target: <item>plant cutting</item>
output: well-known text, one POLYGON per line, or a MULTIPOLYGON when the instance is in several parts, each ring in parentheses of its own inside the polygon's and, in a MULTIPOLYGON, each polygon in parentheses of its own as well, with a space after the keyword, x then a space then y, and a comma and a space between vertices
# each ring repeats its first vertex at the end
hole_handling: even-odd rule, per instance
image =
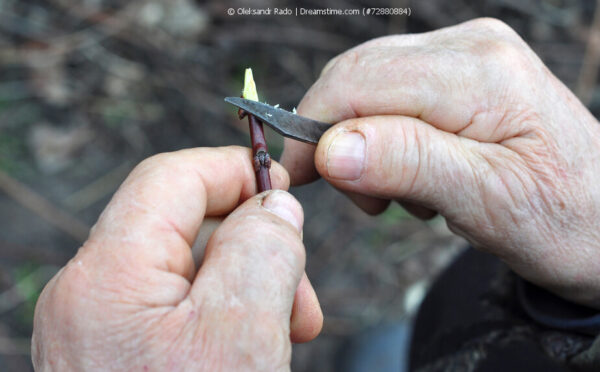
MULTIPOLYGON (((261 121, 252 114, 248 113, 244 109, 239 109, 238 114, 239 118, 242 119, 247 115, 248 120, 253 153, 253 161, 257 184, 257 192, 261 192, 272 189, 269 171, 271 164, 271 160, 268 151, 263 129, 263 125, 261 121)), ((246 68, 245 73, 244 86, 242 94, 242 98, 255 101, 259 101, 257 92, 251 68, 246 68)))

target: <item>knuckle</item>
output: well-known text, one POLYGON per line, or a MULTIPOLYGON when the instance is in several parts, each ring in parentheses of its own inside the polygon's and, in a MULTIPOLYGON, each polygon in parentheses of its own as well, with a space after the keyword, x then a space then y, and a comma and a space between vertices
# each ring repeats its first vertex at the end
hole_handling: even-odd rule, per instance
POLYGON ((361 52, 354 49, 351 49, 336 57, 330 61, 328 63, 323 70, 321 76, 340 73, 344 73, 351 70, 358 64, 361 57, 361 52))
POLYGON ((480 40, 473 45, 472 53, 480 59, 484 70, 498 72, 502 74, 507 74, 520 75, 531 71, 534 65, 526 49, 517 43, 503 39, 495 38, 497 39, 488 39, 480 40))
POLYGON ((143 160, 136 168, 143 170, 154 169, 167 168, 172 165, 178 163, 177 158, 179 157, 174 153, 161 153, 152 156, 143 160))
POLYGON ((511 37, 518 37, 517 33, 508 25, 504 22, 498 19, 487 17, 483 17, 465 23, 465 26, 476 29, 480 32, 490 35, 498 36, 511 37))
POLYGON ((180 184, 184 182, 189 182, 190 179, 195 179, 190 171, 190 163, 186 160, 185 155, 178 152, 172 152, 170 153, 162 153, 149 157, 138 164, 132 172, 131 182, 134 182, 139 187, 144 189, 150 179, 154 185, 180 184))
POLYGON ((514 43, 503 40, 495 40, 488 42, 487 53, 488 58, 498 59, 505 65, 521 65, 524 61, 524 55, 522 51, 514 43))
POLYGON ((72 313, 77 311, 82 302, 88 297, 92 284, 90 281, 89 274, 82 262, 77 256, 67 263, 67 265, 60 270, 46 287, 41 296, 44 300, 39 302, 46 307, 45 311, 61 315, 57 321, 70 317, 72 313))
POLYGON ((422 34, 411 34, 409 35, 391 35, 375 38, 367 41, 329 60, 321 72, 320 77, 322 77, 334 70, 346 70, 358 65, 363 65, 365 61, 373 57, 380 58, 380 55, 374 56, 373 51, 378 49, 383 50, 387 50, 393 47, 402 45, 407 46, 412 46, 422 40, 422 34))
POLYGON ((340 56, 339 55, 329 60, 321 71, 320 76, 321 77, 322 77, 328 74, 327 73, 331 71, 331 70, 336 64, 337 63, 340 56))
POLYGON ((89 285, 88 274, 84 268, 81 260, 77 258, 73 258, 63 269, 58 277, 57 288, 64 291, 69 295, 78 295, 89 285))
POLYGON ((360 51, 356 50, 350 50, 345 53, 341 55, 336 65, 337 66, 342 69, 350 69, 357 65, 360 59, 362 54, 360 51))
POLYGON ((469 33, 472 34, 476 31, 471 47, 474 54, 484 57, 488 62, 500 62, 503 67, 520 67, 530 62, 528 46, 510 26, 499 20, 491 18, 481 18, 466 23, 469 33))

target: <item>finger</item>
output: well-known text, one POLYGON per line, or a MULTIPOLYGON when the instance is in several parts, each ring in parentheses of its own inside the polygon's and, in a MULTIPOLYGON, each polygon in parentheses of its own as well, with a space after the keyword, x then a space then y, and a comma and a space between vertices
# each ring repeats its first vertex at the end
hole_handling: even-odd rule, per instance
MULTIPOLYGON (((292 310, 291 323, 291 332, 290 334, 292 342, 300 343, 309 341, 315 338, 319 333, 322 327, 323 321, 323 315, 315 292, 305 272, 296 291, 292 310)), ((193 248, 195 262, 198 268, 204 255, 204 250, 208 242, 210 237, 223 221, 223 218, 212 218, 208 217, 203 223, 193 248)))
MULTIPOLYGON (((318 171, 328 182, 345 191, 356 192, 370 196, 407 201, 437 211, 447 216, 469 208, 482 210, 480 190, 481 182, 495 181, 484 151, 483 145, 439 130, 417 119, 397 116, 380 116, 366 118, 352 119, 339 124, 325 133, 318 146, 315 158, 318 171)), ((511 156, 505 148, 496 145, 491 151, 500 151, 495 156, 511 156)), ((465 216, 456 216, 464 220, 465 216)))
POLYGON ((190 294, 193 303, 208 305, 224 317, 243 318, 245 323, 259 325, 265 324, 283 328, 289 334, 290 321, 293 301, 304 270, 305 252, 301 239, 301 232, 303 221, 303 213, 300 204, 288 193, 281 190, 263 193, 247 201, 226 218, 210 239, 207 246, 204 261, 193 284, 190 294))
MULTIPOLYGON (((157 155, 146 160, 136 167, 115 195, 95 226, 88 241, 78 255, 75 261, 87 264, 88 269, 94 270, 95 279, 108 287, 118 287, 120 295, 127 296, 129 300, 151 305, 178 303, 187 293, 195 271, 191 247, 205 215, 224 215, 256 192, 255 179, 250 149, 238 147, 220 148, 198 148, 157 155)), ((271 170, 272 181, 275 188, 287 188, 289 183, 286 171, 274 161, 271 170)))
POLYGON ((305 272, 299 284, 295 295, 290 325, 291 332, 290 336, 293 343, 302 343, 310 341, 317 337, 321 330, 323 325, 323 314, 316 294, 305 272))
MULTIPOLYGON (((318 120, 335 123, 352 118, 380 115, 399 115, 419 118, 442 130, 486 142, 493 142, 516 135, 526 129, 517 125, 501 127, 501 123, 526 114, 521 110, 506 111, 503 107, 521 107, 522 95, 511 91, 510 87, 513 81, 531 80, 524 77, 541 64, 516 33, 500 21, 489 19, 479 19, 429 33, 388 37, 374 40, 347 51, 330 62, 319 79, 305 95, 298 107, 298 114, 318 120), (507 71, 518 71, 518 76, 507 76, 507 71)), ((282 163, 290 172, 291 180, 298 181, 313 178, 315 173, 310 167, 312 163, 312 148, 298 146, 287 142, 282 155, 282 163)))
MULTIPOLYGON (((399 115, 419 118, 447 132, 457 133, 473 122, 473 116, 478 113, 493 115, 503 115, 503 110, 494 113, 493 108, 502 107, 510 97, 509 83, 498 79, 506 73, 503 69, 527 64, 533 56, 525 44, 514 31, 500 21, 489 19, 480 19, 428 33, 381 38, 360 45, 335 58, 320 78, 305 95, 298 107, 299 114, 327 122, 334 123, 351 118, 379 115, 399 115)), ((497 118, 477 117, 478 121, 483 122, 497 118)), ((499 137, 500 133, 477 133, 483 135, 499 137)), ((517 102, 520 97, 511 97, 517 102)))
MULTIPOLYGON (((287 150, 282 154, 281 163, 283 163, 291 176, 291 185, 301 185, 315 181, 319 176, 314 165, 314 150, 316 146, 285 138, 284 145, 287 150)), ((384 211, 389 206, 389 200, 384 200, 354 193, 345 193, 357 206, 370 215, 376 215, 384 211)))
POLYGON ((354 192, 344 192, 353 202, 356 205, 369 215, 377 215, 385 211, 389 205, 391 201, 388 199, 383 199, 362 194, 354 192))
POLYGON ((422 220, 428 220, 433 218, 437 215, 437 211, 427 208, 423 207, 417 204, 410 202, 403 201, 399 203, 404 209, 414 216, 422 220))
POLYGON ((306 184, 314 181, 320 177, 314 166, 314 152, 317 146, 286 138, 284 138, 284 151, 281 157, 280 162, 290 174, 290 181, 293 186, 306 184))

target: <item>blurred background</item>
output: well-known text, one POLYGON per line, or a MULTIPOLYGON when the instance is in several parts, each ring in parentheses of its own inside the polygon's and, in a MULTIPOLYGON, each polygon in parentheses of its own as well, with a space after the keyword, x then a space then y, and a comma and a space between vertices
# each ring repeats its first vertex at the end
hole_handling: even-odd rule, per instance
MULTIPOLYGON (((199 146, 248 145, 247 122, 238 120, 234 109, 223 102, 223 97, 240 95, 245 67, 252 67, 261 99, 288 109, 295 107, 330 58, 362 42, 383 35, 428 31, 482 16, 498 17, 513 27, 532 47, 555 74, 598 115, 600 108, 597 74, 600 57, 600 19, 595 15, 597 4, 591 0, 462 0, 288 1, 100 0, 0 0, 0 370, 31 371, 30 342, 34 305, 43 286, 76 251, 116 189, 136 163, 155 153, 199 146), (410 15, 380 16, 228 16, 227 9, 248 8, 336 8, 391 7, 410 8, 410 15)), ((295 346, 292 366, 295 371, 341 371, 351 342, 375 329, 410 320, 432 279, 465 245, 450 233, 440 217, 426 223, 412 218, 396 204, 378 217, 367 216, 324 182, 319 182, 291 189, 305 207, 304 241, 308 252, 307 272, 319 296, 326 320, 322 334, 315 342, 295 346)), ((278 158, 282 149, 282 137, 267 130, 272 157, 278 158)))

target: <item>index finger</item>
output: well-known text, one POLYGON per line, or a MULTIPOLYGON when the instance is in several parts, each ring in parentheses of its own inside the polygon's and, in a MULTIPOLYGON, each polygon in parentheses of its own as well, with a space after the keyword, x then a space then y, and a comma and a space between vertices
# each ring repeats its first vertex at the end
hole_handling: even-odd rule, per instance
MULTIPOLYGON (((124 182, 100 217, 82 251, 83 254, 93 254, 95 263, 100 267, 103 260, 106 268, 113 268, 120 265, 128 267, 139 265, 173 273, 191 279, 194 273, 194 265, 190 248, 194 241, 204 217, 222 215, 231 211, 238 205, 256 193, 255 177, 251 159, 251 149, 232 146, 220 148, 197 148, 156 155, 140 163, 124 182)), ((274 161, 270 172, 274 188, 286 189, 290 186, 287 172, 274 161)))

